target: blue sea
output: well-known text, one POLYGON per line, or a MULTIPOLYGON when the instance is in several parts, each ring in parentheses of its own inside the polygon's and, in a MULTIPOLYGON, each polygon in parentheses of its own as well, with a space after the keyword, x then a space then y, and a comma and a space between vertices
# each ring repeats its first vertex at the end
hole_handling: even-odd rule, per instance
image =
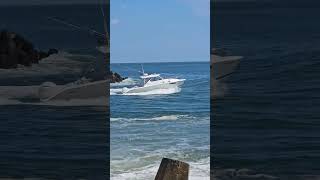
MULTIPOLYGON (((109 138, 108 131, 109 110, 107 106, 108 99, 102 98, 97 101, 73 101, 50 103, 44 103, 33 97, 37 92, 38 86, 47 80, 57 84, 64 84, 72 82, 82 77, 88 68, 95 67, 96 62, 106 60, 104 55, 99 54, 96 49, 96 38, 85 32, 76 30, 46 19, 50 17, 57 17, 78 25, 103 32, 103 19, 101 15, 99 5, 59 5, 55 6, 0 6, 0 29, 15 32, 29 40, 37 49, 46 51, 50 48, 56 48, 60 53, 30 67, 20 67, 16 69, 0 69, 0 178, 15 178, 60 179, 106 179, 109 169, 108 163, 109 150, 108 144, 109 138)), ((104 67, 106 72, 109 67, 104 67)))
POLYGON ((210 100, 210 88, 209 83, 210 75, 209 62, 178 62, 180 63, 171 62, 169 63, 143 63, 144 70, 148 73, 159 73, 164 77, 182 78, 186 80, 180 89, 168 89, 155 92, 144 93, 131 95, 118 93, 125 87, 131 87, 139 84, 139 71, 141 68, 140 64, 111 64, 111 69, 128 78, 122 82, 112 84, 110 91, 111 95, 110 99, 111 125, 111 156, 110 163, 111 179, 117 180, 136 179, 154 179, 162 158, 166 157, 183 161, 190 164, 190 180, 198 179, 202 180, 209 179, 210 169, 210 100))
POLYGON ((222 84, 226 86, 228 90, 223 97, 211 101, 212 132, 211 136, 213 168, 218 169, 225 169, 232 168, 236 169, 247 168, 257 172, 272 175, 281 179, 294 179, 309 176, 308 178, 319 177, 320 171, 320 145, 320 115, 319 111, 320 99, 320 32, 319 15, 320 5, 318 1, 276 1, 264 2, 235 2, 231 3, 223 2, 215 3, 211 9, 212 13, 211 23, 213 28, 212 37, 212 46, 218 48, 224 48, 233 55, 243 56, 240 66, 232 76, 222 84))

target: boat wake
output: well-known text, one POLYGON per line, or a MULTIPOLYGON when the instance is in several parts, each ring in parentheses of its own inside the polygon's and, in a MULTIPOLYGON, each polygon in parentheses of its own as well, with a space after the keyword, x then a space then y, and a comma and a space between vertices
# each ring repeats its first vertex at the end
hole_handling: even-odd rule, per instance
POLYGON ((123 121, 121 122, 127 121, 127 122, 144 121, 172 121, 181 120, 192 119, 195 117, 191 117, 188 115, 164 115, 162 116, 158 116, 150 118, 110 118, 111 122, 118 122, 123 121))
POLYGON ((137 84, 137 81, 136 80, 131 78, 128 78, 122 81, 123 82, 112 83, 111 82, 110 87, 124 87, 133 86, 137 84))

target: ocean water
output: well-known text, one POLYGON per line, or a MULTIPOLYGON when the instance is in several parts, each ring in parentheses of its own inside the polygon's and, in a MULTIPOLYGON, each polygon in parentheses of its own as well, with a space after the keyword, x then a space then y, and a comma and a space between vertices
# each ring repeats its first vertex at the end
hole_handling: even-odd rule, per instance
POLYGON ((38 88, 41 83, 49 81, 59 84, 65 84, 77 80, 83 76, 89 68, 96 67, 97 62, 105 60, 105 56, 100 54, 96 50, 96 39, 87 33, 74 30, 51 21, 46 18, 52 16, 64 19, 73 23, 103 31, 103 22, 98 10, 100 10, 98 5, 71 5, 67 6, 0 6, 0 30, 6 29, 18 33, 34 44, 35 48, 42 50, 53 48, 60 50, 59 54, 51 56, 30 67, 20 67, 16 69, 0 69, 0 178, 30 178, 53 179, 106 179, 109 170, 108 161, 109 151, 108 142, 109 138, 108 129, 109 110, 107 98, 102 98, 83 101, 79 100, 64 101, 49 103, 41 102, 37 96, 38 88))
POLYGON ((151 73, 161 73, 163 77, 175 77, 187 79, 180 89, 171 89, 139 94, 121 94, 122 88, 134 86, 139 83, 138 77, 139 77, 140 64, 111 64, 111 69, 130 78, 123 82, 112 84, 110 91, 111 95, 110 100, 111 124, 111 159, 110 163, 111 179, 115 180, 154 179, 162 158, 165 157, 180 160, 190 164, 190 180, 200 179, 202 180, 209 179, 210 165, 209 148, 210 120, 209 81, 210 77, 209 68, 209 62, 200 62, 198 63, 147 63, 143 64, 146 72, 151 73))
POLYGON ((310 175, 319 176, 320 153, 320 125, 319 121, 320 89, 320 25, 318 21, 320 17, 319 11, 320 5, 318 1, 275 1, 270 3, 249 2, 217 3, 211 9, 212 13, 211 24, 213 22, 212 47, 225 48, 234 55, 244 56, 237 71, 228 80, 220 83, 228 87, 224 96, 216 100, 211 100, 211 105, 213 131, 211 136, 213 169, 242 168, 252 169, 260 173, 270 174, 283 179, 293 179, 301 176, 310 175))

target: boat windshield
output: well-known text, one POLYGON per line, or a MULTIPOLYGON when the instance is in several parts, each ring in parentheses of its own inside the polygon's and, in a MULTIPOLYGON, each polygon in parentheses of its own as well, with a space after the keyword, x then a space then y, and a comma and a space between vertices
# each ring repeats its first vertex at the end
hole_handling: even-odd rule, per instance
POLYGON ((155 77, 144 78, 144 84, 146 84, 148 82, 153 81, 157 81, 163 79, 159 76, 153 76, 155 77))
POLYGON ((150 81, 155 81, 163 79, 159 76, 155 77, 150 78, 150 81))

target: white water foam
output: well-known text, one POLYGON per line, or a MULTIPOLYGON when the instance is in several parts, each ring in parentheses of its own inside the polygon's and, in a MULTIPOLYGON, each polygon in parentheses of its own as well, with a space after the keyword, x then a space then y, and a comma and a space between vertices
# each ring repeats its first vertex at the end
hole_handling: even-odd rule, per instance
POLYGON ((128 78, 122 81, 123 82, 111 83, 110 86, 113 87, 121 87, 128 86, 132 86, 137 84, 137 81, 136 80, 131 78, 128 78))
MULTIPOLYGON (((126 171, 118 174, 115 174, 111 172, 111 179, 114 180, 153 180, 155 177, 159 167, 160 163, 160 161, 155 164, 146 166, 141 168, 136 168, 130 171, 126 171)), ((197 162, 193 162, 189 163, 190 167, 189 168, 189 179, 192 180, 210 180, 210 162, 209 157, 205 159, 200 160, 197 162)))
POLYGON ((177 120, 182 117, 186 117, 183 115, 165 115, 163 116, 151 118, 151 120, 165 121, 166 120, 172 121, 177 120))
POLYGON ((110 95, 121 95, 123 91, 123 89, 122 88, 118 88, 116 89, 110 89, 110 95))
MULTIPOLYGON (((128 142, 131 147, 117 145, 116 148, 111 150, 112 157, 111 162, 111 180, 148 180, 154 179, 159 167, 162 158, 166 157, 179 160, 186 162, 190 165, 189 180, 210 180, 210 163, 209 150, 210 146, 207 144, 202 146, 198 146, 188 139, 184 139, 184 137, 178 137, 179 139, 178 144, 174 144, 176 140, 166 139, 166 146, 161 146, 161 143, 149 143, 131 146, 131 142, 128 142), (130 148, 128 153, 126 148, 130 148)), ((114 121, 120 121, 120 126, 124 125, 124 127, 132 123, 138 123, 138 121, 149 121, 155 123, 165 121, 173 121, 180 120, 187 121, 194 120, 197 122, 204 119, 188 115, 173 114, 169 115, 156 116, 148 118, 111 118, 113 125, 114 121)), ((153 137, 147 137, 142 134, 136 136, 128 135, 121 136, 121 138, 130 138, 127 140, 137 142, 148 140, 145 142, 153 141, 153 137)), ((161 137, 160 139, 154 138, 158 141, 162 141, 169 137, 161 137)), ((120 128, 118 122, 114 125, 120 128)), ((208 122, 208 118, 204 121, 208 122)), ((141 123, 145 126, 145 122, 141 123)))
POLYGON ((189 177, 190 175, 190 180, 209 180, 210 178, 210 158, 205 158, 207 159, 203 159, 197 162, 190 163, 190 172, 189 177))
POLYGON ((125 121, 129 122, 136 121, 174 121, 182 119, 184 119, 189 118, 187 119, 193 118, 188 115, 163 115, 165 116, 160 116, 149 118, 111 118, 109 119, 113 122, 120 121, 125 121))

